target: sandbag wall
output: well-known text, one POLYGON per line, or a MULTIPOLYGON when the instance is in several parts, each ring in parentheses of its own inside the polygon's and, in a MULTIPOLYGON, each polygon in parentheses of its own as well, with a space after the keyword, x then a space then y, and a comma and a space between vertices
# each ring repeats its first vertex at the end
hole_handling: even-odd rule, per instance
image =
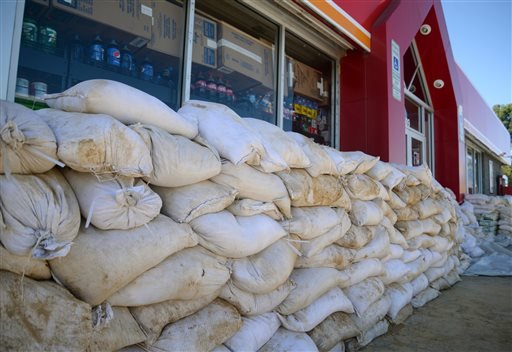
POLYGON ((473 212, 483 233, 484 238, 491 239, 496 236, 512 237, 512 196, 492 196, 481 194, 467 194, 465 200, 473 206, 473 212))
POLYGON ((259 120, 238 117, 231 109, 219 104, 190 101, 176 113, 151 96, 115 81, 91 80, 79 84, 62 93, 47 96, 48 109, 33 112, 15 104, 1 101, 0 210, 1 268, 0 309, 2 320, 0 343, 8 350, 58 350, 253 351, 357 349, 387 331, 389 324, 400 323, 421 306, 458 281, 462 221, 455 198, 434 180, 428 168, 389 164, 360 152, 340 152, 259 120))

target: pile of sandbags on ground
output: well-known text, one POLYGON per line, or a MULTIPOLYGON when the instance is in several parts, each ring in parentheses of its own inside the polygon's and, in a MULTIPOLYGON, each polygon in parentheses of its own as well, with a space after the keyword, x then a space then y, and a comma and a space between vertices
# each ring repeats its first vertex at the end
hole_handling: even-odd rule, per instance
POLYGON ((0 226, 2 282, 0 308, 2 319, 0 342, 8 350, 63 349, 77 350, 172 351, 263 351, 357 349, 387 331, 389 324, 397 324, 458 280, 462 220, 454 197, 434 180, 428 168, 389 164, 360 152, 342 152, 316 144, 305 137, 258 120, 241 117, 224 105, 190 100, 177 113, 149 95, 114 81, 96 80, 80 83, 62 93, 46 96, 50 109, 34 112, 2 101, 1 131, 0 226), (24 116, 18 127, 13 121, 17 115, 24 116), (38 124, 39 134, 26 121, 38 124))

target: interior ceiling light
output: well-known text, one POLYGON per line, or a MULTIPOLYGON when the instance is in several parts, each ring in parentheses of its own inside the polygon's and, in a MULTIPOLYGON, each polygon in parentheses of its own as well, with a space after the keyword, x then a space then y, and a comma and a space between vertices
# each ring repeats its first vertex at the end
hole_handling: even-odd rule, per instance
POLYGON ((420 28, 420 33, 425 36, 430 34, 432 29, 431 30, 431 26, 427 24, 423 24, 420 28))
POLYGON ((433 82, 433 86, 437 89, 439 89, 443 88, 445 84, 443 80, 439 79, 438 79, 433 82))

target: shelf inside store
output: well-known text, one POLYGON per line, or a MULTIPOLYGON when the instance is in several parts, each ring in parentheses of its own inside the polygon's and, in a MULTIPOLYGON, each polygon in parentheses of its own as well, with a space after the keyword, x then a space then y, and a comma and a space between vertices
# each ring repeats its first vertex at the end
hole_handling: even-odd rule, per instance
POLYGON ((48 106, 44 100, 36 97, 34 96, 29 96, 16 93, 15 96, 15 102, 25 106, 33 110, 37 110, 45 108, 48 108, 48 106))
POLYGON ((19 62, 19 66, 24 67, 43 72, 49 73, 54 75, 63 76, 67 75, 67 61, 64 57, 62 50, 56 49, 56 54, 45 52, 42 48, 26 46, 22 44, 20 48, 19 62))
POLYGON ((158 84, 153 81, 149 81, 127 75, 111 70, 106 67, 99 67, 73 60, 70 62, 69 77, 71 86, 79 82, 92 79, 105 79, 118 81, 143 91, 157 98, 172 107, 176 105, 176 86, 169 81, 168 85, 158 84))

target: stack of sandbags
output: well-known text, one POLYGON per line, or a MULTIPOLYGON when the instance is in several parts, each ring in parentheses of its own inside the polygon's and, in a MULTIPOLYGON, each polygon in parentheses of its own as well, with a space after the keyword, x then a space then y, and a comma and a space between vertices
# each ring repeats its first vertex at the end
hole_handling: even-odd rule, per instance
MULTIPOLYGON (((68 166, 61 171, 53 170, 13 184, 2 177, 1 214, 7 230, 1 229, 2 256, 10 259, 0 269, 11 271, 16 284, 23 273, 33 279, 23 290, 41 301, 38 290, 52 292, 35 279, 59 287, 69 304, 80 304, 84 313, 74 308, 75 323, 44 331, 44 337, 20 340, 32 330, 23 323, 32 313, 15 300, 1 306, 2 314, 12 305, 17 309, 16 323, 3 330, 1 343, 11 349, 59 349, 64 340, 75 339, 68 345, 90 350, 227 351, 342 350, 362 347, 409 315, 458 280, 460 230, 462 222, 453 196, 434 181, 427 167, 411 168, 390 164, 360 152, 342 152, 316 144, 305 137, 258 120, 240 117, 224 105, 194 101, 187 102, 177 113, 146 94, 116 82, 97 80, 84 82, 60 94, 47 96, 51 108, 34 114, 53 129, 55 155, 68 166), (29 195, 14 202, 5 202, 4 189, 10 200, 24 192, 29 195), (37 258, 25 264, 27 255, 37 258), (87 337, 75 335, 82 329, 87 337)), ((18 285, 9 285, 1 295, 15 295, 18 285)))
POLYGON ((499 213, 498 230, 496 235, 512 238, 512 196, 506 195, 508 196, 499 197, 497 204, 497 209, 499 213))
POLYGON ((499 201, 499 197, 495 197, 482 194, 467 194, 465 200, 469 202, 473 205, 473 210, 476 218, 479 224, 479 226, 485 239, 492 240, 496 234, 498 226, 499 211, 497 209, 499 201))

